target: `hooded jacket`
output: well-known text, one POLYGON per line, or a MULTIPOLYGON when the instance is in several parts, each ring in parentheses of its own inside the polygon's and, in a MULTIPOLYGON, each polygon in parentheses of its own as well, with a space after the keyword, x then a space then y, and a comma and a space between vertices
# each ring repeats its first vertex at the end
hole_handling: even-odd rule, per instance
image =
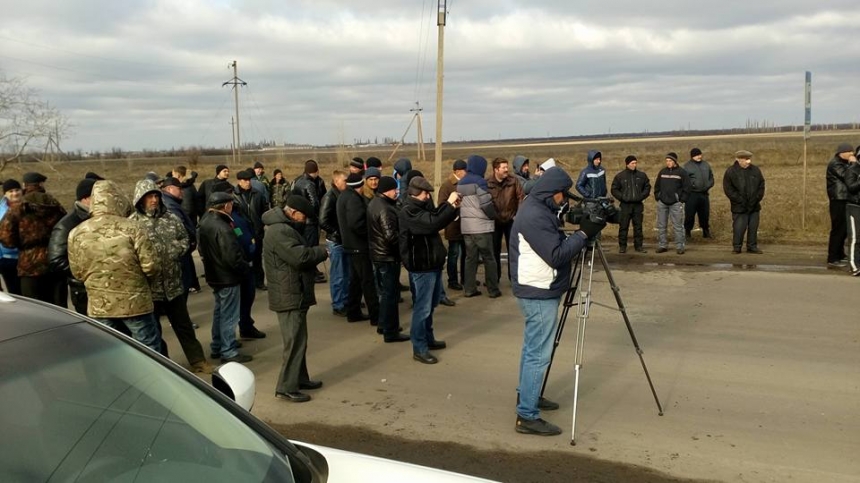
POLYGON ((398 214, 399 246, 403 264, 409 272, 429 272, 441 270, 445 263, 447 251, 438 232, 457 217, 457 210, 450 203, 444 202, 438 207, 434 207, 432 199, 421 201, 409 195, 398 214))
POLYGON ((266 227, 263 248, 263 261, 268 283, 269 309, 276 312, 304 309, 316 304, 314 288, 315 267, 327 258, 325 248, 321 246, 308 247, 301 233, 304 228, 291 221, 281 208, 273 208, 265 213, 262 218, 266 227))
POLYGON ((47 251, 53 228, 67 212, 54 197, 46 193, 40 188, 32 188, 25 192, 22 201, 8 210, 0 223, 0 243, 6 247, 18 249, 18 262, 17 269, 19 277, 36 277, 48 273, 49 267, 47 251))
POLYGON ((156 252, 157 262, 160 269, 157 276, 149 278, 153 301, 170 301, 183 294, 185 289, 182 280, 181 257, 189 252, 189 234, 182 222, 177 216, 167 210, 162 199, 162 193, 156 184, 147 178, 136 183, 133 201, 135 211, 128 218, 139 223, 146 229, 148 236, 156 252), (152 214, 146 212, 143 205, 143 198, 149 193, 155 193, 159 195, 159 201, 158 206, 152 214))
POLYGON ((109 318, 127 318, 150 313, 154 310, 150 281, 159 276, 160 266, 157 252, 147 233, 146 229, 141 223, 127 218, 132 209, 131 203, 113 181, 97 181, 92 189, 90 218, 73 229, 69 236, 68 252, 70 268, 73 276, 85 284, 88 295, 87 313, 90 317, 109 318))
POLYGON ((488 190, 488 184, 484 178, 487 166, 487 160, 481 156, 473 155, 467 159, 467 174, 457 183, 457 191, 462 197, 460 208, 460 222, 461 230, 464 235, 491 233, 495 231, 495 219, 497 215, 493 200, 488 190))
POLYGON ((401 182, 401 178, 405 177, 407 173, 413 169, 411 161, 407 158, 399 158, 395 163, 393 167, 394 171, 394 177, 397 182, 398 196, 399 199, 404 199, 406 195, 405 193, 408 183, 401 182))
POLYGON ((728 168, 724 176, 723 181, 724 192, 730 201, 731 205, 731 212, 740 214, 745 213, 753 213, 761 210, 761 202, 765 193, 765 181, 761 172, 757 166, 751 164, 745 169, 740 167, 739 163, 736 160, 733 165, 728 168))
POLYGON ((602 166, 594 167, 594 159, 601 156, 600 151, 594 150, 589 150, 587 158, 587 165, 580 173, 576 186, 578 192, 585 198, 599 198, 607 196, 607 190, 605 170, 602 166))
POLYGON ((561 229, 561 222, 558 216, 560 208, 553 199, 554 193, 567 191, 574 185, 571 179, 560 167, 545 171, 522 204, 512 227, 510 251, 513 294, 518 298, 537 299, 550 299, 559 297, 569 289, 572 259, 586 246, 587 238, 581 230, 567 237, 561 229))
POLYGON ((522 167, 527 163, 529 163, 529 159, 522 155, 518 155, 514 157, 512 164, 514 173, 514 175, 521 185, 525 183, 530 177, 530 172, 522 172, 522 167))

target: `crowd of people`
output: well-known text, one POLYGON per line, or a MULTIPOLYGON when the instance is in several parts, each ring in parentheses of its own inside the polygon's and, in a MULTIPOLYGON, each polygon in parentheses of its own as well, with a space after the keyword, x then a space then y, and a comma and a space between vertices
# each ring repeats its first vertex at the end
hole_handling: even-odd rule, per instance
MULTIPOLYGON (((532 168, 527 157, 485 159, 478 155, 456 160, 438 190, 405 158, 398 159, 388 177, 379 158, 353 158, 346 171, 334 170, 328 188, 314 159, 305 162, 302 174, 290 183, 278 169, 269 180, 262 162, 236 173, 233 185, 229 166, 218 165, 213 176, 197 185, 197 174, 180 165, 164 176, 151 172, 138 181, 130 198, 112 181, 90 172, 76 186, 74 205, 69 212, 45 190, 46 176, 35 172, 26 173, 21 181, 5 180, 0 205, 0 274, 8 291, 74 309, 133 338, 167 357, 160 319, 166 316, 193 371, 211 373, 210 360, 247 363, 254 358, 240 351, 243 342, 267 337, 256 326, 251 312, 258 291, 266 291, 283 339, 283 360, 275 396, 296 403, 312 399, 305 391, 320 388, 323 382, 310 378, 307 362, 307 313, 316 302, 315 284, 329 283, 332 313, 350 323, 370 322, 384 343, 411 342, 414 361, 434 365, 446 343, 435 335, 433 319, 437 305, 454 306, 446 291, 460 291, 464 297, 502 297, 501 278, 505 272, 525 321, 518 393, 516 430, 521 433, 547 435, 561 433, 558 427, 540 418, 540 410, 558 409, 558 404, 540 396, 541 381, 548 365, 560 299, 569 286, 570 261, 604 229, 606 223, 586 217, 575 232, 561 230, 573 200, 589 203, 610 198, 618 201, 618 251, 627 252, 629 228, 633 224, 633 250, 646 253, 643 230, 644 202, 653 193, 656 203, 657 253, 668 252, 670 223, 676 252, 683 255, 697 220, 704 238, 711 238, 709 191, 714 187, 714 173, 696 147, 682 168, 677 153, 668 153, 653 185, 632 154, 625 159, 625 166, 608 184, 601 151, 590 151, 576 181, 551 158, 532 168), (192 254, 197 249, 213 296, 210 351, 207 359, 187 309, 187 297, 201 289, 192 254), (407 334, 401 325, 399 305, 408 291, 412 300, 411 322, 407 334), (318 267, 329 260, 328 278, 318 267), (407 284, 401 284, 401 269, 408 271, 407 284), (483 264, 483 280, 478 280, 478 267, 483 264)), ((834 267, 850 263, 853 274, 860 275, 860 253, 845 255, 844 246, 849 227, 856 235, 860 209, 860 172, 855 149, 841 144, 826 173, 832 228, 827 262, 834 267)), ((732 210, 732 251, 761 254, 756 238, 766 183, 750 152, 740 150, 723 177, 723 188, 732 210)))

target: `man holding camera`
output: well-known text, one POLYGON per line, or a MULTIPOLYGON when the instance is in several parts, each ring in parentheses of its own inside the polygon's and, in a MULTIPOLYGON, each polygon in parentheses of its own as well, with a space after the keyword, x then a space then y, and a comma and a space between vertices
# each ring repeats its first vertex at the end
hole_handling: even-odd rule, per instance
POLYGON ((558 307, 562 296, 569 288, 573 258, 606 226, 587 217, 582 220, 579 231, 567 237, 561 230, 561 219, 567 210, 567 193, 574 183, 565 171, 558 168, 546 171, 534 186, 529 195, 522 203, 512 228, 511 263, 513 292, 525 320, 524 338, 520 365, 516 428, 517 433, 547 436, 562 434, 559 427, 540 418, 540 410, 558 410, 559 404, 540 397, 541 385, 550 361, 553 341, 558 322, 558 307))

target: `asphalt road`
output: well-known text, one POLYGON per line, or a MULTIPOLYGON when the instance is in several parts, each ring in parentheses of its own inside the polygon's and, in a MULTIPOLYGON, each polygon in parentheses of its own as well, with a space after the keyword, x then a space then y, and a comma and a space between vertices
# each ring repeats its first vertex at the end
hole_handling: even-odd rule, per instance
MULTIPOLYGON (((765 247, 766 255, 735 262, 723 252, 692 249, 685 255, 631 257, 609 254, 612 268, 666 415, 660 417, 620 313, 594 304, 586 333, 585 362, 581 375, 575 446, 570 446, 573 393, 575 320, 569 319, 552 371, 546 396, 561 403, 561 410, 542 415, 566 430, 562 436, 546 438, 518 435, 514 430, 517 373, 523 323, 507 282, 503 282, 504 298, 464 298, 452 293, 458 307, 436 309, 437 336, 448 341, 448 349, 438 352, 440 363, 431 367, 412 361, 410 344, 385 344, 368 323, 351 324, 331 314, 327 285, 317 285, 318 305, 309 312, 309 366, 312 376, 326 382, 309 403, 291 404, 272 397, 282 354, 275 316, 267 310, 266 292, 259 292, 253 316, 269 338, 246 342, 243 350, 256 358, 247 365, 257 374, 257 400, 253 412, 294 438, 505 481, 666 481, 687 478, 733 481, 860 482, 860 327, 853 304, 858 279, 821 268, 820 255, 804 248, 780 249, 765 247)), ((193 319, 200 324, 199 337, 207 345, 212 298, 206 289, 188 300, 193 319)), ((603 272, 594 276, 594 302, 615 305, 603 272)), ((401 308, 402 324, 409 327, 409 294, 401 308)), ((173 344, 171 353, 184 364, 179 348, 173 344)))

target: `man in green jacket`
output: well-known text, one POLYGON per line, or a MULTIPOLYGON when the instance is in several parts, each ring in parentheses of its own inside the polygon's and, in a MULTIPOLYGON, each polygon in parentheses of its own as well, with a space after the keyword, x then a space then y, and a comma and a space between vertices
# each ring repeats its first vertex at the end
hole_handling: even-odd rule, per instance
POLYGON ((276 397, 292 402, 306 402, 312 398, 299 390, 318 389, 323 382, 310 379, 306 361, 307 339, 307 314, 309 307, 316 304, 314 289, 315 267, 327 258, 326 248, 322 246, 309 246, 302 234, 307 217, 316 215, 312 205, 302 196, 291 194, 285 207, 271 209, 262 216, 263 222, 267 227, 263 247, 263 260, 269 283, 269 308, 277 314, 284 345, 282 366, 275 393, 276 397))

